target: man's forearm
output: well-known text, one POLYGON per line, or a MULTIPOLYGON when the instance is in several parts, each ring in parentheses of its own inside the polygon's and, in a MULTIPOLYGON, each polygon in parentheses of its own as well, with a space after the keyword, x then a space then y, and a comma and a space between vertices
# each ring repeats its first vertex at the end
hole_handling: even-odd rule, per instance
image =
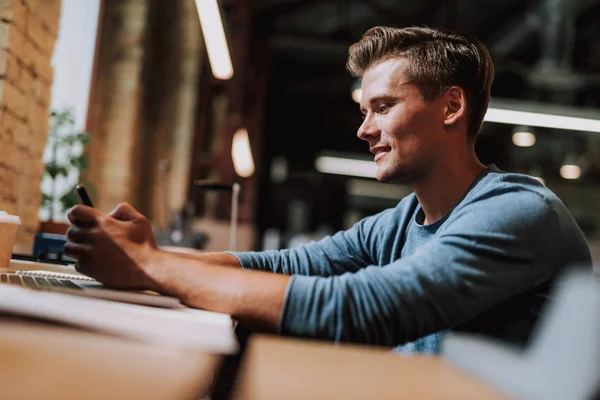
POLYGON ((146 266, 146 271, 158 290, 177 297, 185 304, 192 307, 229 314, 251 329, 276 333, 278 327, 283 305, 286 288, 290 277, 282 275, 263 272, 244 270, 231 267, 239 264, 234 256, 220 253, 192 258, 164 251, 156 251, 146 266))
POLYGON ((188 258, 212 265, 216 265, 226 267, 237 268, 241 268, 239 260, 234 256, 230 254, 221 252, 208 252, 196 251, 192 252, 186 251, 179 251, 176 247, 171 247, 165 251, 169 253, 188 258))

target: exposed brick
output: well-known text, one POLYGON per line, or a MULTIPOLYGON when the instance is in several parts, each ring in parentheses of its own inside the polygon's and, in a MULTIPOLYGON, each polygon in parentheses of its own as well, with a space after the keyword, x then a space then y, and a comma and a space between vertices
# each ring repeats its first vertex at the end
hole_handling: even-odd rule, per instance
POLYGON ((16 56, 18 60, 22 60, 26 59, 26 43, 25 36, 20 32, 12 25, 10 23, 0 22, 0 49, 6 50, 10 53, 16 56))
POLYGON ((30 253, 34 235, 38 228, 38 212, 41 199, 41 191, 40 184, 46 168, 41 158, 46 144, 49 125, 48 111, 51 95, 51 87, 53 79, 53 69, 50 63, 57 36, 61 7, 61 0, 0 0, 0 209, 21 216, 22 225, 18 232, 16 248, 30 253))
POLYGON ((31 130, 36 137, 40 136, 45 138, 47 136, 49 127, 49 112, 47 107, 40 104, 34 101, 29 108, 28 122, 31 130))
POLYGON ((28 148, 29 152, 32 156, 38 157, 42 157, 45 148, 46 142, 45 140, 42 140, 33 136, 29 136, 30 140, 28 148))
POLYGON ((44 151, 47 140, 49 122, 49 118, 45 107, 40 106, 36 104, 36 105, 32 107, 32 114, 37 115, 36 119, 31 118, 28 122, 29 134, 29 142, 28 146, 29 152, 33 157, 41 158, 44 151))
POLYGON ((24 175, 26 179, 30 179, 31 181, 40 182, 45 172, 45 165, 41 158, 42 157, 34 157, 33 159, 29 159, 27 163, 27 168, 24 175))
POLYGON ((51 99, 51 84, 46 82, 36 75, 28 68, 22 68, 20 75, 20 82, 16 85, 28 96, 32 96, 34 100, 45 108, 49 107, 51 99))
POLYGON ((36 185, 35 187, 31 188, 31 181, 22 180, 20 186, 20 191, 21 189, 19 200, 20 208, 25 210, 33 208, 38 208, 41 202, 41 189, 40 185, 36 185))
POLYGON ((13 170, 4 166, 0 162, 0 198, 7 202, 17 201, 17 197, 16 197, 18 186, 17 186, 20 174, 13 170))
POLYGON ((20 74, 22 69, 21 65, 13 54, 9 53, 5 50, 0 50, 0 77, 10 82, 15 85, 19 86, 20 74))
POLYGON ((0 108, 1 108, 10 112, 20 119, 27 119, 27 100, 25 95, 12 84, 6 80, 0 79, 0 108))
POLYGON ((35 93, 35 82, 37 78, 28 68, 24 67, 21 70, 19 82, 17 85, 19 89, 26 94, 31 93, 35 93))
POLYGON ((26 33, 28 18, 28 11, 24 3, 20 0, 0 0, 0 20, 11 23, 15 27, 22 33, 26 33))
POLYGON ((18 191, 17 214, 21 217, 22 227, 30 231, 37 231, 39 225, 38 216, 41 199, 41 191, 38 179, 34 181, 21 177, 21 178, 18 184, 18 191))
MULTIPOLYGON (((16 173, 21 173, 23 168, 24 152, 12 141, 8 141, 6 142, 0 143, 0 163, 6 170, 10 170, 16 173)), ((16 191, 11 192, 16 194, 16 191)), ((1 191, 4 188, 0 188, 1 191)))
POLYGON ((25 151, 29 152, 31 144, 31 136, 30 132, 27 128, 27 125, 25 121, 17 120, 16 119, 16 123, 13 127, 12 134, 12 140, 16 146, 25 151))
POLYGON ((61 6, 61 0, 24 0, 27 6, 42 23, 47 30, 55 37, 57 36, 59 25, 61 6))
POLYGON ((42 53, 48 57, 50 57, 52 53, 56 39, 54 35, 44 26, 42 21, 35 16, 31 17, 27 24, 26 38, 33 43, 36 48, 42 53))
POLYGON ((9 125, 10 121, 4 121, 2 120, 6 118, 6 115, 10 115, 7 111, 0 109, 0 143, 12 140, 12 130, 11 130, 9 125))
POLYGON ((29 135, 25 121, 19 119, 9 112, 3 110, 0 113, 0 140, 7 141, 15 141, 20 147, 25 148, 28 146, 28 143, 25 145, 20 137, 24 136, 28 137, 29 135))
MULTIPOLYGON (((38 175, 41 179, 42 174, 41 176, 38 171, 39 160, 30 154, 24 154, 24 162, 22 175, 25 182, 34 180, 38 175)), ((41 164, 43 165, 43 161, 41 164)))
MULTIPOLYGON (((29 230, 37 230, 39 222, 38 221, 38 217, 39 201, 35 203, 30 202, 26 203, 19 201, 17 208, 18 214, 21 218, 21 226, 29 230)), ((40 191, 33 192, 29 191, 27 193, 28 196, 36 195, 38 198, 42 196, 40 191)))
MULTIPOLYGON (((36 9, 40 0, 22 0, 22 1, 27 8, 31 10, 34 9, 36 9)), ((47 0, 41 0, 42 2, 47 0)))
POLYGON ((46 107, 50 107, 51 97, 51 85, 43 81, 38 79, 35 83, 35 97, 38 102, 42 105, 46 107))
POLYGON ((53 69, 50 63, 50 57, 44 54, 31 43, 27 41, 25 45, 26 48, 25 53, 27 56, 24 63, 31 71, 35 75, 41 79, 48 84, 51 84, 53 79, 53 69))
MULTIPOLYGON (((6 198, 1 192, 0 195, 0 210, 4 211, 11 214, 17 214, 17 208, 18 210, 16 199, 12 199, 6 198)), ((0 166, 0 177, 3 173, 3 168, 4 167, 0 166)), ((1 176, 0 179, 2 179, 1 176)))

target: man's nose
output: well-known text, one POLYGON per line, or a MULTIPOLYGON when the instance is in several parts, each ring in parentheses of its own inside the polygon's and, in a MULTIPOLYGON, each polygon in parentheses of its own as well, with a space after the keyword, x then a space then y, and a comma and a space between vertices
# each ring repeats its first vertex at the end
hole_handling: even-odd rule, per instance
POLYGON ((358 129, 357 133, 357 137, 368 142, 370 138, 377 137, 380 133, 379 129, 374 122, 372 117, 366 116, 358 129))

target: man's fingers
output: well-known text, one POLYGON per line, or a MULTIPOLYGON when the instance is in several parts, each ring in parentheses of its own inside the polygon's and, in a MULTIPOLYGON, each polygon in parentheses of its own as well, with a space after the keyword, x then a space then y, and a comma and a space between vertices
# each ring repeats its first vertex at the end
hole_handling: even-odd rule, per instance
POLYGON ((92 243, 93 236, 90 229, 77 226, 73 226, 68 229, 67 234, 67 241, 80 244, 92 243))
POLYGON ((64 246, 63 250, 65 254, 75 260, 80 261, 84 261, 89 258, 91 251, 91 246, 84 244, 69 242, 67 242, 64 246))
POLYGON ((78 226, 96 226, 98 223, 98 219, 102 216, 101 212, 93 208, 81 205, 77 205, 70 209, 67 216, 71 224, 78 226))
POLYGON ((125 221, 130 221, 137 220, 144 217, 143 215, 130 205, 127 203, 120 203, 114 210, 109 213, 109 217, 110 216, 118 220, 125 221))
POLYGON ((82 274, 87 275, 86 270, 86 265, 84 261, 77 261, 74 266, 76 271, 82 274))

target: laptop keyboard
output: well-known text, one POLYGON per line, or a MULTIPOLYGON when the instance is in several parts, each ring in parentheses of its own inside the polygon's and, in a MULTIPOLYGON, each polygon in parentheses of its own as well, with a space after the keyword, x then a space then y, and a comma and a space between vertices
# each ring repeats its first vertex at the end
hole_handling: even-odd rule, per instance
POLYGON ((10 273, 0 273, 0 283, 5 284, 10 284, 22 286, 34 289, 68 288, 73 289, 81 289, 81 287, 77 285, 70 280, 62 279, 27 276, 10 273))

